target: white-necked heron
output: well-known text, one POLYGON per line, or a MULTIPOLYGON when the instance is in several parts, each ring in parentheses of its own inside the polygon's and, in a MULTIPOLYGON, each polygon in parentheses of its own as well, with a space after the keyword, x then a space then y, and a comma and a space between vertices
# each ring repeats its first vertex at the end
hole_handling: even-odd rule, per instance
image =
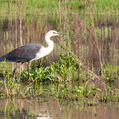
POLYGON ((45 47, 39 43, 33 43, 22 46, 17 48, 13 50, 7 54, 6 54, 1 57, 0 58, 0 62, 5 61, 9 62, 13 62, 20 63, 20 65, 19 65, 14 69, 13 74, 13 76, 15 72, 18 67, 19 66, 24 63, 27 62, 28 62, 28 79, 30 78, 29 69, 29 65, 31 61, 40 59, 41 58, 49 54, 53 51, 54 46, 54 42, 50 39, 52 36, 63 35, 63 34, 58 32, 54 30, 50 30, 50 31, 46 33, 45 38, 45 40, 48 46, 46 47, 45 47))

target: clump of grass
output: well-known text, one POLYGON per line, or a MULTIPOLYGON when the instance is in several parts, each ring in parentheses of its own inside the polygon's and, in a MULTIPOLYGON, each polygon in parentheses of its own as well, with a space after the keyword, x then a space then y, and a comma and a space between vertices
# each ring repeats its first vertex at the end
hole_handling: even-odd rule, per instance
POLYGON ((11 67, 10 63, 6 62, 1 62, 0 67, 1 70, 0 71, 1 77, 0 75, 1 82, 0 80, 1 89, 0 87, 1 93, 1 97, 8 97, 12 96, 17 95, 18 91, 18 88, 20 84, 19 80, 14 78, 13 76, 12 78, 12 74, 11 67))
MULTIPOLYGON (((32 81, 37 81, 41 82, 50 81, 54 80, 54 77, 51 72, 50 67, 45 67, 47 68, 43 67, 41 67, 39 68, 31 69, 30 72, 30 77, 32 81)), ((24 70, 21 75, 22 75, 22 79, 25 80, 27 80, 28 75, 28 71, 26 70, 24 70)))
MULTIPOLYGON (((78 67, 78 65, 75 60, 72 56, 69 56, 69 57, 65 55, 60 55, 59 58, 58 62, 52 62, 49 66, 45 68, 46 67, 39 67, 41 68, 35 67, 37 68, 31 68, 30 72, 30 76, 33 81, 36 81, 34 80, 41 82, 47 82, 51 81, 52 83, 52 81, 56 82, 57 81, 59 82, 72 80, 76 77, 74 75, 76 74, 78 67)), ((22 77, 23 79, 27 79, 28 75, 27 69, 26 71, 25 69, 22 73, 22 77)))
POLYGON ((119 66, 115 65, 105 64, 103 68, 103 73, 107 81, 114 81, 114 80, 119 78, 119 66))
POLYGON ((75 77, 76 71, 77 73, 78 65, 75 60, 72 56, 62 55, 61 54, 57 63, 51 63, 51 66, 50 64, 52 72, 55 72, 56 76, 59 77, 59 80, 68 81, 73 80, 75 77))

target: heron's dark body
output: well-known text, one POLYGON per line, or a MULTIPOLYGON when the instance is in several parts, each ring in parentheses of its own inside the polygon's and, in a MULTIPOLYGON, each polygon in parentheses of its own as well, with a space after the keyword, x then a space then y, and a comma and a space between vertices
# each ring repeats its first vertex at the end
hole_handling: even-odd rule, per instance
POLYGON ((1 58, 0 56, 0 63, 2 61, 15 62, 19 63, 22 62, 20 63, 28 62, 36 58, 36 54, 40 51, 41 47, 42 47, 41 44, 37 43, 31 43, 33 44, 28 44, 17 48, 7 54, 2 56, 1 58))

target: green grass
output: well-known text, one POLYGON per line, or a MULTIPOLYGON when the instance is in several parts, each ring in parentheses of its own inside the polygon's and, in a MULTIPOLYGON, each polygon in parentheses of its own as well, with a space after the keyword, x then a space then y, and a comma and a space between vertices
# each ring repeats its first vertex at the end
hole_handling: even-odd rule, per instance
MULTIPOLYGON (((39 20, 42 22, 42 21, 46 21, 49 19, 60 19, 57 21, 60 21, 61 16, 63 20, 64 20, 64 16, 62 17, 63 14, 68 14, 66 15, 72 16, 69 14, 74 14, 78 12, 83 19, 84 19, 88 26, 90 26, 93 19, 94 21, 92 22, 99 22, 103 21, 108 17, 103 15, 105 14, 110 14, 110 15, 108 18, 113 21, 113 17, 112 19, 111 15, 115 14, 119 14, 118 11, 119 5, 119 1, 113 0, 94 0, 94 4, 93 7, 91 2, 86 2, 86 3, 82 0, 65 1, 61 1, 59 2, 56 0, 51 0, 53 1, 47 0, 23 0, 23 5, 21 1, 21 5, 20 7, 22 8, 20 12, 19 5, 19 1, 18 4, 16 0, 3 0, 5 1, 0 0, 0 14, 2 19, 6 18, 11 19, 18 17, 18 19, 21 12, 23 18, 27 21, 29 19, 39 20), (92 17, 92 18, 89 17, 93 16, 92 17), (100 15, 97 15, 98 14, 100 15)), ((66 18, 65 19, 70 19, 70 17, 66 18)))
MULTIPOLYGON (((36 16, 41 15, 50 15, 57 14, 59 11, 59 7, 64 8, 62 9, 67 10, 66 8, 70 7, 68 8, 72 10, 76 9, 80 9, 78 8, 80 7, 82 2, 77 0, 76 1, 60 2, 56 1, 58 0, 51 0, 53 1, 47 0, 24 0, 23 3, 23 5, 21 1, 21 5, 20 7, 22 8, 21 12, 22 10, 22 14, 25 18, 28 15, 36 16)), ((0 1, 1 5, 0 3, 0 14, 3 16, 8 17, 10 15, 12 17, 16 16, 15 15, 15 10, 18 16, 19 12, 20 14, 19 3, 20 2, 16 3, 18 2, 13 2, 13 0, 9 0, 7 1, 0 1), (16 5, 17 4, 19 5, 16 5)))
MULTIPOLYGON (((4 67, 4 75, 0 78, 4 78, 0 82, 0 86, 5 88, 4 89, 0 91, 0 97, 25 97, 23 98, 32 97, 43 96, 48 97, 52 96, 52 97, 64 100, 75 101, 83 103, 92 105, 103 101, 114 101, 118 102, 119 100, 118 92, 119 92, 118 88, 114 88, 114 84, 115 76, 119 76, 118 72, 119 68, 118 66, 110 65, 105 65, 103 69, 105 69, 103 71, 105 78, 105 82, 100 82, 100 86, 98 87, 97 84, 99 81, 95 79, 93 82, 89 74, 81 67, 79 67, 79 65, 75 59, 73 58, 75 57, 65 55, 61 55, 59 58, 58 62, 52 62, 49 66, 45 67, 44 67, 39 64, 37 64, 35 68, 33 64, 32 63, 30 70, 30 79, 28 82, 28 73, 26 69, 21 73, 20 74, 17 70, 15 77, 13 79, 12 74, 13 73, 8 70, 8 67, 4 67), (115 74, 112 76, 107 74, 113 74, 111 73, 115 74), (103 88, 98 88, 101 86, 103 86, 103 88), (21 74, 21 78, 19 78, 20 76, 21 74)), ((7 66, 4 61, 4 63, 0 67, 7 66)), ((2 70, 1 73, 3 73, 2 70)))
MULTIPOLYGON (((31 15, 51 14, 57 14, 60 8, 64 10, 68 10, 69 13, 70 11, 75 13, 75 11, 81 12, 82 10, 86 13, 89 13, 91 9, 90 8, 91 2, 86 2, 88 3, 84 4, 85 2, 81 0, 65 1, 58 2, 57 0, 51 0, 53 1, 47 0, 23 0, 23 5, 21 1, 22 14, 25 16, 30 14, 31 15), (89 9, 84 9, 87 8, 89 9)), ((119 1, 113 0, 94 0, 94 7, 92 12, 101 13, 110 12, 111 14, 114 10, 119 8, 119 1)), ((18 4, 16 0, 0 0, 0 13, 3 17, 4 16, 8 17, 9 15, 14 16, 15 14, 15 8, 17 12, 18 15, 19 13, 19 7, 15 5, 18 4)))
POLYGON ((102 8, 105 12, 105 10, 110 10, 111 12, 111 10, 119 8, 119 1, 115 0, 94 0, 94 2, 96 6, 97 10, 98 9, 102 8))

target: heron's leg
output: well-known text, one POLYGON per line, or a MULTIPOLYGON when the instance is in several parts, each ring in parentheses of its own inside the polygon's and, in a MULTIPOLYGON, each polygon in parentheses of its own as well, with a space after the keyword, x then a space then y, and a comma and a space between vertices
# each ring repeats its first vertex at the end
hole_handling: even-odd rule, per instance
POLYGON ((30 80, 30 62, 28 62, 28 80, 30 80))
POLYGON ((24 63, 21 63, 17 65, 16 68, 14 68, 12 75, 13 78, 15 73, 17 69, 18 68, 24 63))

